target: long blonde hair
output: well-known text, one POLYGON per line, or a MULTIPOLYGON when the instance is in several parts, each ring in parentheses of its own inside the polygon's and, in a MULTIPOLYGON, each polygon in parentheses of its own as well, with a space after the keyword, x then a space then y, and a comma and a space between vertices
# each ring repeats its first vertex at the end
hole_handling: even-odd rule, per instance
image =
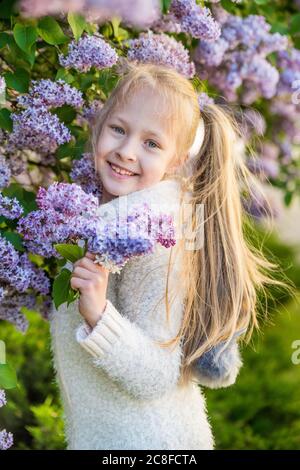
MULTIPOLYGON (((259 329, 258 291, 265 293, 264 285, 270 284, 282 286, 287 286, 286 282, 271 277, 267 271, 278 270, 278 266, 265 258, 261 251, 251 245, 244 230, 249 226, 248 217, 243 208, 241 194, 245 189, 250 193, 253 182, 253 178, 243 159, 237 157, 235 143, 238 137, 242 137, 240 129, 230 108, 224 105, 208 104, 200 111, 197 93, 191 81, 179 74, 173 68, 149 63, 139 64, 128 62, 123 57, 116 69, 122 79, 117 84, 99 114, 92 131, 92 143, 94 155, 103 124, 115 107, 123 103, 140 86, 152 86, 170 110, 174 135, 177 140, 177 149, 175 160, 179 169, 186 160, 187 153, 194 140, 200 117, 204 120, 205 134, 202 146, 195 160, 194 172, 190 178, 181 177, 183 191, 189 189, 193 228, 197 230, 196 222, 197 204, 204 204, 204 241, 202 249, 186 250, 183 259, 181 275, 178 279, 185 294, 184 313, 181 327, 176 337, 166 342, 156 342, 162 347, 174 346, 182 340, 183 356, 179 385, 184 385, 193 379, 193 362, 205 352, 222 340, 229 341, 237 330, 244 328, 249 331, 245 338, 249 342, 254 328, 259 329)), ((168 298, 169 270, 166 282, 165 301, 168 319, 170 310, 168 298)), ((177 249, 183 249, 184 239, 178 244, 177 249)), ((172 247, 171 256, 175 253, 172 247)))

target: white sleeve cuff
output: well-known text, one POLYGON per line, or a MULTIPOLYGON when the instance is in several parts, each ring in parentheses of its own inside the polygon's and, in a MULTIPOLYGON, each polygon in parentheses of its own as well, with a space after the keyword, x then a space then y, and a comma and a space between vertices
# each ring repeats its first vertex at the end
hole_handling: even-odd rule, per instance
POLYGON ((114 343, 122 336, 122 332, 124 328, 124 320, 121 314, 116 309, 111 302, 107 299, 106 307, 100 319, 94 328, 92 328, 85 322, 78 327, 76 331, 76 338, 77 342, 93 356, 96 357, 101 357, 110 350, 114 343))

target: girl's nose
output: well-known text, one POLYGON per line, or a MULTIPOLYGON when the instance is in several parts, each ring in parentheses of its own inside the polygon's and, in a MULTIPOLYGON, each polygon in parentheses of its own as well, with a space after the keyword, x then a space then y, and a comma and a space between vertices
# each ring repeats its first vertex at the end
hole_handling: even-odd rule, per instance
POLYGON ((135 161, 137 160, 137 143, 133 142, 133 139, 127 139, 125 143, 125 140, 120 146, 120 147, 117 152, 121 159, 135 161))

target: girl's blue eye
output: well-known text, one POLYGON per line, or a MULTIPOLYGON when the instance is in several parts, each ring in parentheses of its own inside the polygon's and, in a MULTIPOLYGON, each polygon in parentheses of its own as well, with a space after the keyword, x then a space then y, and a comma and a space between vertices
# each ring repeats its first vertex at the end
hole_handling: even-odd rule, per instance
MULTIPOLYGON (((117 126, 109 126, 113 129, 119 129, 123 130, 121 127, 117 126)), ((159 147, 154 141, 150 140, 148 141, 152 143, 156 146, 153 148, 159 148, 159 147)))
POLYGON ((113 129, 123 129, 117 126, 109 126, 113 129))
POLYGON ((155 142, 150 140, 149 142, 155 143, 154 144, 156 149, 157 147, 158 149, 158 146, 155 142))

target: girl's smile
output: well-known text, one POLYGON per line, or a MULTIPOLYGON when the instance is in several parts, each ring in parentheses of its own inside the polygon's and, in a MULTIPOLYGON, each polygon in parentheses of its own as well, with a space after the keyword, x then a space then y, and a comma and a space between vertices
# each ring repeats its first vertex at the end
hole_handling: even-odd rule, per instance
POLYGON ((113 178, 114 177, 120 180, 131 178, 134 176, 138 176, 138 174, 131 171, 119 165, 114 164, 111 162, 107 161, 108 164, 111 170, 111 174, 113 178))

